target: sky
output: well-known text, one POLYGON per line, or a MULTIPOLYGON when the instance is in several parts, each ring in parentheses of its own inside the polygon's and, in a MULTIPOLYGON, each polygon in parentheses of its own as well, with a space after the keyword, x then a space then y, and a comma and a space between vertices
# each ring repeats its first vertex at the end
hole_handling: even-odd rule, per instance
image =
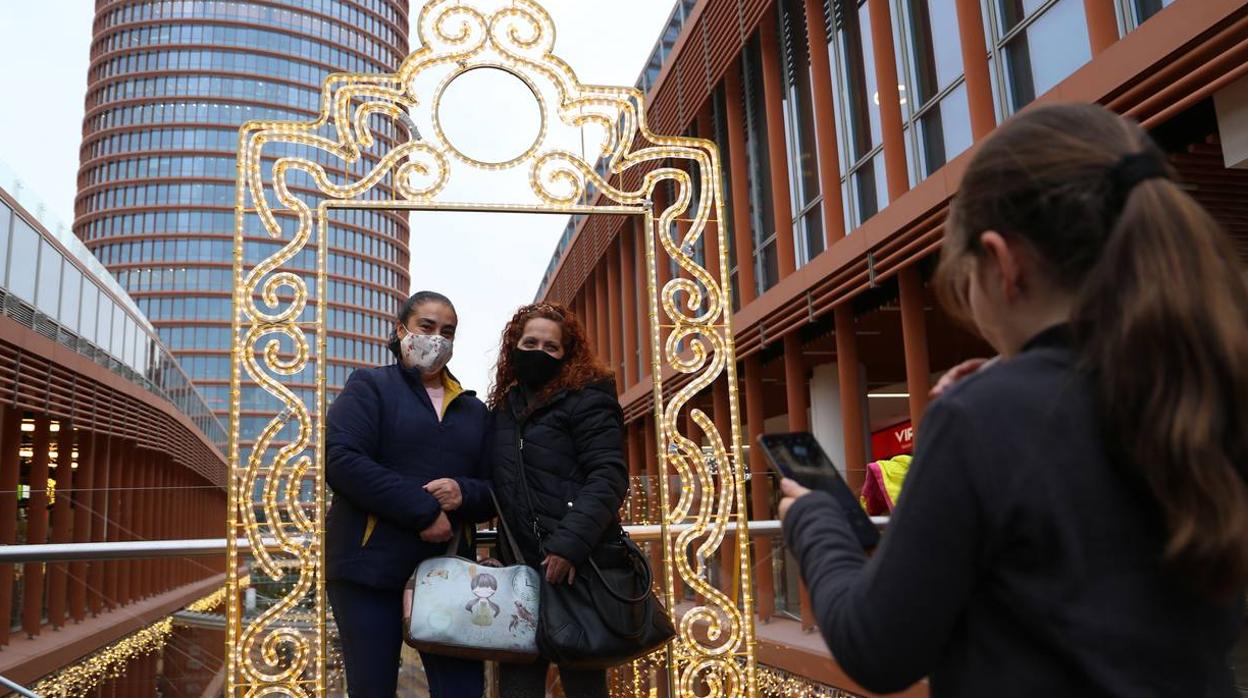
MULTIPOLYGON (((42 220, 49 227, 72 222, 94 4, 91 0, 0 1, 0 161, 18 174, 26 195, 33 193, 48 204, 42 220)), ((468 388, 487 391, 501 327, 517 307, 532 300, 567 218, 535 215, 438 214, 413 213, 411 247, 413 290, 435 289, 451 297, 461 318, 452 369, 468 388)), ((576 70, 582 83, 634 85, 674 5, 674 0, 545 0, 559 32, 554 52, 576 70)), ((449 139, 464 152, 500 153, 517 140, 525 142, 536 118, 525 118, 531 102, 507 99, 507 80, 483 81, 473 89, 456 89, 460 98, 445 97, 442 116, 449 139), (491 97, 489 102, 473 101, 484 91, 491 97)), ((456 200, 484 200, 528 189, 524 180, 463 171, 454 180, 456 200)), ((575 151, 585 139, 573 132, 552 129, 551 139, 575 151)))

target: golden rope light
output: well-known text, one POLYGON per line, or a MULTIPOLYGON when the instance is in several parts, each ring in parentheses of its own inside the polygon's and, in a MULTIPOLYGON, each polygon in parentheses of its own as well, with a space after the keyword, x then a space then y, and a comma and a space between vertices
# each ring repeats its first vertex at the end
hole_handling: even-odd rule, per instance
MULTIPOLYGON (((104 682, 124 676, 129 663, 139 658, 161 650, 173 635, 173 617, 166 617, 95 652, 75 664, 65 667, 54 674, 37 682, 31 690, 36 693, 47 698, 79 698, 89 695, 104 682)), ((205 613, 221 606, 227 593, 226 586, 186 606, 185 611, 205 613)))
MULTIPOLYGON (((326 281, 329 211, 336 209, 523 212, 642 215, 650 233, 646 250, 658 458, 662 468, 655 510, 662 528, 663 562, 655 580, 670 609, 688 586, 702 601, 683 614, 674 643, 634 667, 666 666, 672 692, 680 697, 756 696, 757 689, 744 478, 733 339, 730 325, 728 237, 718 224, 720 278, 698 264, 692 252, 710 222, 722 220, 721 164, 715 143, 701 139, 657 135, 647 125, 644 94, 634 88, 581 84, 572 69, 554 54, 555 27, 548 13, 535 0, 432 0, 421 7, 416 22, 419 46, 394 74, 334 74, 324 82, 320 118, 311 122, 255 121, 240 128, 236 206, 234 315, 231 378, 229 547, 227 609, 227 696, 323 696, 326 689, 326 603, 324 586, 326 281), (483 67, 502 70, 525 83, 538 103, 541 123, 536 141, 518 156, 493 164, 464 155, 446 139, 438 114, 443 94, 456 77, 483 67), (448 201, 442 196, 454 174, 527 170, 528 202, 448 201), (719 379, 728 381, 732 433, 720 435, 704 412, 691 410, 718 467, 712 472, 699 444, 682 434, 678 418, 695 394, 719 379), (281 404, 248 454, 238 446, 242 381, 258 384, 281 404), (287 593, 255 618, 244 618, 239 601, 247 585, 239 566, 267 581, 286 582, 287 593), (568 128, 600 127, 604 141, 596 153, 574 154, 551 143, 551 119, 568 128), (244 256, 244 235, 250 221, 285 246, 250 268, 244 256), (738 591, 721 591, 707 582, 705 565, 716 551, 733 559, 738 591), (355 181, 333 181, 322 163, 326 158, 359 165, 366 150, 377 163, 355 181), (287 264, 314 244, 317 258, 315 297, 287 264), (413 133, 410 141, 378 150, 372 130, 382 120, 413 133), (317 384, 313 404, 305 404, 286 382, 313 366, 317 384), (665 399, 660 382, 664 367, 693 377, 686 387, 665 399), (292 192, 290 176, 309 177, 324 197, 311 203, 292 192), (656 265, 673 260, 685 274, 658 287, 656 265), (655 210, 653 192, 660 186, 673 186, 677 194, 664 210, 655 210), (638 189, 620 189, 621 175, 634 167, 645 173, 638 189), (313 480, 315 497, 311 507, 297 500, 303 479, 313 480), (731 522, 741 527, 732 549, 720 550, 731 522), (365 196, 384 182, 399 195, 392 199, 365 196), (433 95, 420 94, 414 80, 425 75, 434 79, 433 95), (309 626, 295 618, 308 608, 320 619, 309 626), (307 303, 313 303, 315 323, 300 321, 307 303), (298 226, 284 234, 279 220, 293 217, 298 226), (609 203, 601 206, 586 203, 593 190, 609 203), (691 524, 677 536, 668 527, 674 522, 691 524), (320 152, 322 162, 290 154, 320 152), (233 543, 239 536, 250 542, 246 552, 233 543), (677 220, 682 221, 680 240, 672 238, 677 220), (314 344, 304 333, 315 326, 314 344)), ((639 689, 641 670, 632 674, 639 689)))

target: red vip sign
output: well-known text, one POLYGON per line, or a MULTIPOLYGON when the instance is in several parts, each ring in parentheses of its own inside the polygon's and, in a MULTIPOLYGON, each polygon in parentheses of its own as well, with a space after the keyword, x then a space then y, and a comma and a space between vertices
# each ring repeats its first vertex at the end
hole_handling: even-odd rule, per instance
POLYGON ((872 433, 872 455, 877 460, 884 460, 900 455, 912 455, 914 443, 914 429, 911 422, 909 420, 876 432, 872 433))

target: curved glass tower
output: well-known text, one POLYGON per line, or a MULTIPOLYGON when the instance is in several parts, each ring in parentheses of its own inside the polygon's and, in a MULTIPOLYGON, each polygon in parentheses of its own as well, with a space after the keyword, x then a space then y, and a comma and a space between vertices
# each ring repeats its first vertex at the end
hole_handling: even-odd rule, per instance
MULTIPOLYGON (((131 294, 222 420, 228 416, 229 368, 236 151, 239 125, 251 119, 312 120, 318 113, 321 81, 331 72, 394 72, 408 52, 408 0, 155 0, 147 2, 100 0, 96 8, 74 226, 76 233, 131 294)), ((401 214, 339 211, 331 232, 328 265, 328 397, 332 400, 353 368, 389 361, 383 344, 394 310, 409 288, 407 219, 401 214)), ((272 401, 256 387, 245 387, 242 397, 241 441, 249 444, 273 414, 272 401)), ((246 252, 250 265, 272 254, 280 244, 259 229, 247 231, 246 252)), ((356 179, 376 161, 369 157, 349 168, 332 157, 319 158, 333 176, 356 179)), ((298 262, 312 280, 315 258, 309 250, 298 262)), ((308 181, 293 186, 309 200, 317 198, 308 181)), ((307 372, 305 404, 312 404, 313 370, 307 372)), ((381 138, 392 141, 400 134, 379 123, 381 138)))

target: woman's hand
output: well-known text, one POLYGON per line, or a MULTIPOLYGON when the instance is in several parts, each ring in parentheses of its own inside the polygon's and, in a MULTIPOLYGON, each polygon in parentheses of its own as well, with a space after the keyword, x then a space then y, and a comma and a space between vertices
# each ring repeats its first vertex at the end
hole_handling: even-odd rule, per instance
POLYGON ((779 504, 779 517, 783 521, 789 509, 796 500, 808 494, 810 490, 804 487, 793 480, 786 478, 781 481, 780 485, 781 491, 784 495, 779 504))
POLYGON ((441 478, 430 482, 423 488, 436 498, 443 511, 453 511, 459 508, 463 502, 462 492, 457 481, 449 478, 441 478))
POLYGON ((984 359, 980 358, 965 361, 946 372, 929 392, 929 398, 934 401, 959 381, 979 371, 995 359, 984 359))
POLYGON ((452 533, 451 525, 445 512, 440 512, 438 517, 435 522, 421 532, 420 536, 423 541, 431 543, 444 543, 450 540, 452 533))
POLYGON ((547 555, 541 564, 546 568, 545 573, 546 581, 552 584, 561 584, 565 579, 569 585, 573 585, 576 574, 575 567, 566 559, 553 554, 547 555))

